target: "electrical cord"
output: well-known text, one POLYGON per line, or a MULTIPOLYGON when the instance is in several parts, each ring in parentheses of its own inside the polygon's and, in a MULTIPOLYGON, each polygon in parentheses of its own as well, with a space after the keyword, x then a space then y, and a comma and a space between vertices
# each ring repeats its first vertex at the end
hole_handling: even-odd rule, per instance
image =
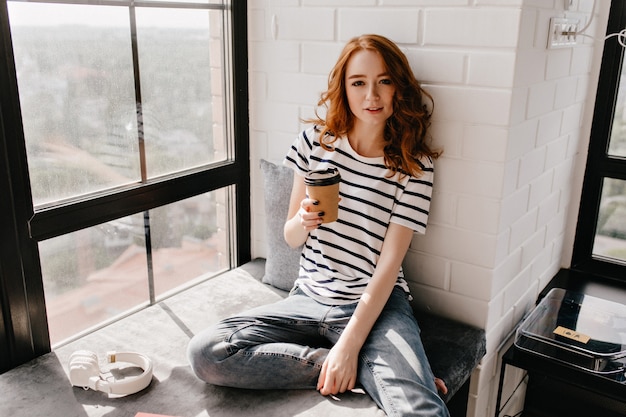
MULTIPOLYGON (((593 39, 596 39, 592 36, 584 33, 590 26, 594 18, 595 14, 595 10, 597 1, 593 0, 592 6, 589 19, 584 27, 576 32, 575 31, 575 35, 586 37, 593 39)), ((619 32, 607 35, 604 39, 605 41, 613 37, 617 37, 617 41, 622 47, 626 48, 626 28, 619 32)), ((504 417, 509 417, 508 415, 504 417)), ((514 415, 510 417, 515 417, 514 415)))
POLYGON ((612 37, 617 37, 618 42, 622 47, 626 48, 626 28, 624 29, 623 29, 619 32, 611 34, 605 37, 605 41, 612 37))
POLYGON ((590 13, 590 17, 586 24, 582 29, 578 30, 575 34, 577 35, 581 35, 588 29, 592 22, 595 14, 596 0, 594 0, 592 4, 592 8, 590 13))

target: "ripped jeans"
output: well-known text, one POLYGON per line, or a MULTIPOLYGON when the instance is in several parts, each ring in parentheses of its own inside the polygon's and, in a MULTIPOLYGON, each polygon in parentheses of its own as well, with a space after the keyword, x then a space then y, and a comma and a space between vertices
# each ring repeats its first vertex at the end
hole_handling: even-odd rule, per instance
MULTIPOLYGON (((194 372, 203 381, 216 385, 252 389, 315 389, 322 365, 331 346, 336 343, 358 304, 331 306, 320 304, 296 288, 287 298, 276 303, 262 306, 223 321, 193 337, 188 348, 188 357, 194 372)), ((419 328, 404 290, 395 288, 360 352, 357 381, 388 416, 450 417, 445 404, 438 394, 433 375, 422 345, 419 328)))

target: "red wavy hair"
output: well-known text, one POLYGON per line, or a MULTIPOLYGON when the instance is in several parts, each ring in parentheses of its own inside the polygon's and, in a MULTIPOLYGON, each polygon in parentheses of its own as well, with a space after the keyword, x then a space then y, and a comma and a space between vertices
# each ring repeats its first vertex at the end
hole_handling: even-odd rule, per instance
POLYGON ((347 64, 355 52, 362 50, 373 50, 381 56, 392 83, 396 87, 393 114, 387 121, 384 133, 385 144, 384 155, 386 165, 394 172, 407 173, 417 177, 421 176, 423 166, 417 161, 421 157, 437 158, 441 152, 431 149, 427 142, 427 132, 430 125, 431 113, 424 102, 425 98, 432 104, 432 97, 422 89, 413 72, 405 55, 394 42, 380 35, 368 34, 351 39, 345 46, 338 60, 329 75, 328 88, 321 96, 317 106, 326 108, 326 117, 322 118, 316 110, 316 118, 306 121, 319 125, 321 129, 320 142, 325 149, 332 150, 332 143, 340 137, 346 136, 354 125, 354 116, 350 110, 346 94, 345 77, 347 64))

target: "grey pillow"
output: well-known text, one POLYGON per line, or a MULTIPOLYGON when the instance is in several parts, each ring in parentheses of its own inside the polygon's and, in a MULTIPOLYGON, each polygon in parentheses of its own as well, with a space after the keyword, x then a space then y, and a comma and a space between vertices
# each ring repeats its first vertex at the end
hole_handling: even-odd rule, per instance
POLYGON ((267 251, 265 269, 265 274, 262 279, 263 283, 269 284, 277 288, 288 291, 292 289, 294 282, 298 276, 301 248, 292 248, 285 242, 283 234, 283 227, 288 215, 288 209, 294 173, 292 169, 274 164, 262 159, 260 163, 264 178, 265 215, 267 251))

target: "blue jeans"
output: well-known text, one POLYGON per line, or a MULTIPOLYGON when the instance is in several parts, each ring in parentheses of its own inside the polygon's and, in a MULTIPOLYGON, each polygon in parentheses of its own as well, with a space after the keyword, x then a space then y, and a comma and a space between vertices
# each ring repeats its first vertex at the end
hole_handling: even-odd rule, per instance
MULTIPOLYGON (((320 371, 329 349, 338 339, 356 308, 356 304, 341 306, 329 306, 318 303, 296 288, 287 298, 276 303, 259 307, 237 316, 227 319, 193 337, 188 348, 188 356, 193 370, 200 379, 216 385, 252 389, 315 389, 320 371)), ((395 288, 360 352, 358 382, 388 416, 449 417, 447 408, 437 392, 432 371, 426 357, 420 337, 420 331, 405 293, 401 289, 395 288)))

